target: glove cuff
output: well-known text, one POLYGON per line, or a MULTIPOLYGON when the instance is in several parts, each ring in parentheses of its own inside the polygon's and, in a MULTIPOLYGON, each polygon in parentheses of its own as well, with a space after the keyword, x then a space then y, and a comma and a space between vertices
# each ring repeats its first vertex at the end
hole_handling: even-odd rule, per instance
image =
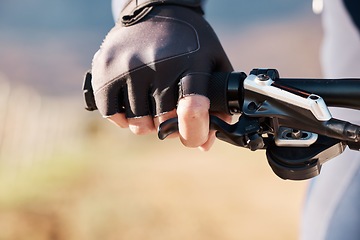
POLYGON ((128 26, 136 23, 146 16, 151 10, 154 6, 159 5, 178 5, 182 6, 191 7, 198 10, 202 15, 203 13, 201 6, 202 0, 129 0, 122 11, 120 16, 123 25, 128 26))

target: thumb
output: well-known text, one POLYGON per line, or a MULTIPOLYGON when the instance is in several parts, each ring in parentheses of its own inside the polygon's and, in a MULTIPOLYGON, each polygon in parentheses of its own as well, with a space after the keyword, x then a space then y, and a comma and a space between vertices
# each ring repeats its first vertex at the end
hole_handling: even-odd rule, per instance
POLYGON ((192 73, 182 78, 180 82, 180 94, 181 98, 178 104, 177 110, 180 139, 185 146, 190 147, 198 147, 204 144, 208 140, 209 130, 209 116, 210 100, 206 97, 207 91, 207 87, 210 75, 205 73, 192 73))

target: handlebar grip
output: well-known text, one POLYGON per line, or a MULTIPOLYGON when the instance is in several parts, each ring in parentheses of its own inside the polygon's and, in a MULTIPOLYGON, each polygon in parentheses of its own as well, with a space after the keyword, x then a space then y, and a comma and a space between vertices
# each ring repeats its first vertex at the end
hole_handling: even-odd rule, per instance
POLYGON ((230 72, 216 72, 215 74, 214 72, 208 86, 208 96, 210 100, 210 111, 216 111, 229 113, 229 111, 227 101, 227 84, 230 74, 230 72))
POLYGON ((339 107, 351 108, 360 110, 360 83, 359 79, 302 79, 280 78, 279 82, 295 88, 300 89, 307 92, 316 94, 322 97, 325 101, 328 106, 339 107))
POLYGON ((215 111, 224 112, 229 114, 240 113, 242 109, 243 96, 243 82, 247 75, 242 72, 215 72, 212 76, 211 80, 208 87, 208 96, 210 100, 210 111, 215 111))

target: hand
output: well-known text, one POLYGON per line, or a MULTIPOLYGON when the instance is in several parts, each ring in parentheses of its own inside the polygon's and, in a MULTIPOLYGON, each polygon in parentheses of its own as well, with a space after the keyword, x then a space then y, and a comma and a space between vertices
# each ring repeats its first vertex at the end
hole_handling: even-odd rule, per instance
MULTIPOLYGON (((211 73, 217 71, 230 72, 232 68, 214 32, 200 14, 189 8, 174 6, 157 6, 141 21, 133 25, 125 27, 119 23, 110 31, 101 48, 94 56, 92 72, 93 76, 92 83, 97 107, 102 115, 121 127, 129 127, 134 134, 146 134, 153 133, 161 122, 178 115, 179 121, 179 136, 184 145, 190 147, 199 147, 204 150, 208 150, 215 138, 214 133, 209 133, 209 116, 210 102, 207 97, 207 87, 210 80, 211 73)), ((229 120, 230 116, 223 113, 213 113, 225 120, 229 120)))

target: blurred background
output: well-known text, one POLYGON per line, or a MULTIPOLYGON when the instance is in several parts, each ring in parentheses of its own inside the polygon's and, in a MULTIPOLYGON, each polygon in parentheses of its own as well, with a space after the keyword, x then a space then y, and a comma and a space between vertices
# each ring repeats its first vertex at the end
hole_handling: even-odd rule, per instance
MULTIPOLYGON (((114 24, 111 14, 111 1, 83 0, 72 1, 68 0, 0 0, 0 239, 4 240, 121 239, 133 240, 222 239, 297 239, 301 210, 308 182, 283 181, 273 174, 262 151, 252 152, 219 142, 207 153, 182 147, 177 139, 160 141, 154 136, 133 136, 128 130, 119 129, 103 119, 97 112, 91 113, 85 111, 82 97, 82 82, 85 71, 90 68, 92 56, 96 52, 104 37, 114 24)), ((312 13, 312 0, 256 0, 252 1, 208 0, 206 7, 206 17, 219 35, 225 49, 236 70, 248 73, 253 68, 278 68, 282 77, 321 77, 318 57, 322 34, 320 17, 312 13)))

